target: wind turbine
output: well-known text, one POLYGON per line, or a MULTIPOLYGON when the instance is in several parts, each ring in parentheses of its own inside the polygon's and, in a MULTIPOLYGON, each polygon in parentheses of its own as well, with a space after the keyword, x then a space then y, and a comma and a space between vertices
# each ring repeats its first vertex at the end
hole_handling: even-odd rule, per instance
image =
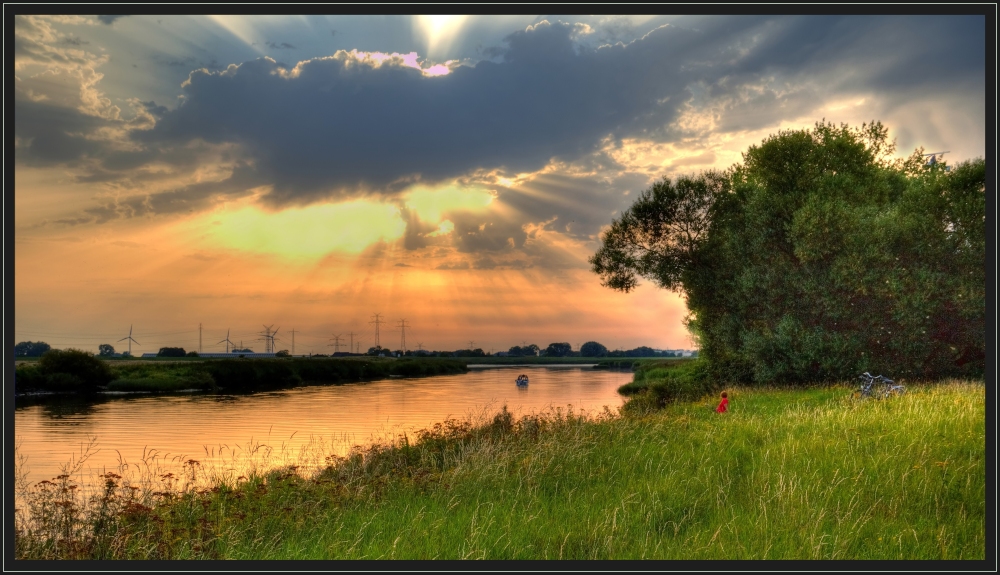
POLYGON ((275 336, 280 328, 280 327, 276 329, 270 335, 271 351, 272 353, 276 352, 276 347, 274 341, 275 336))
POLYGON ((274 336, 280 328, 274 330, 274 332, 271 331, 271 326, 264 325, 265 333, 262 334, 265 342, 266 347, 265 352, 270 353, 274 351, 274 336))
POLYGON ((230 329, 227 329, 227 335, 225 339, 218 342, 216 343, 219 344, 225 342, 226 344, 226 353, 229 353, 229 345, 233 345, 235 348, 235 344, 232 343, 229 338, 230 333, 230 329))
POLYGON ((132 326, 130 323, 130 328, 129 335, 126 337, 119 340, 117 341, 119 342, 127 340, 129 341, 129 349, 128 353, 131 357, 131 343, 134 342, 138 345, 142 345, 141 344, 132 338, 132 326))

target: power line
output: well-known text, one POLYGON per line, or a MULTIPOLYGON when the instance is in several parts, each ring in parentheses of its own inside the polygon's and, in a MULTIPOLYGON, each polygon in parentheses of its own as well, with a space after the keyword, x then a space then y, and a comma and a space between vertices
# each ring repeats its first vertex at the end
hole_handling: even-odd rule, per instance
POLYGON ((405 355, 406 350, 405 337, 406 319, 401 319, 399 326, 401 330, 401 349, 405 355))
POLYGON ((379 329, 380 324, 385 322, 380 319, 380 313, 375 313, 373 317, 373 321, 369 322, 369 324, 374 324, 375 328, 375 347, 376 349, 380 348, 380 344, 379 329))
POLYGON ((328 344, 328 346, 334 346, 335 348, 335 353, 339 353, 340 342, 341 336, 340 334, 336 334, 331 339, 335 342, 332 344, 328 344))
POLYGON ((349 353, 354 352, 355 352, 354 340, 353 339, 354 335, 357 335, 353 332, 349 333, 350 339, 350 344, 349 353))

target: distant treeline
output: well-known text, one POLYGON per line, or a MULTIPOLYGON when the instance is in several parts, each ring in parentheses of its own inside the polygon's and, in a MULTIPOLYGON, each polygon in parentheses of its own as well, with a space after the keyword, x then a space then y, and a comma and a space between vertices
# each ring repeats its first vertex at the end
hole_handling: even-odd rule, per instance
POLYGON ((379 360, 323 358, 225 359, 195 363, 132 363, 113 366, 89 353, 78 350, 49 350, 36 363, 17 365, 14 379, 15 393, 44 392, 94 393, 101 391, 176 391, 184 389, 235 392, 272 388, 282 388, 313 383, 339 384, 382 379, 391 376, 411 377, 463 373, 468 369, 463 362, 444 360, 429 361, 411 358, 390 361, 379 360))

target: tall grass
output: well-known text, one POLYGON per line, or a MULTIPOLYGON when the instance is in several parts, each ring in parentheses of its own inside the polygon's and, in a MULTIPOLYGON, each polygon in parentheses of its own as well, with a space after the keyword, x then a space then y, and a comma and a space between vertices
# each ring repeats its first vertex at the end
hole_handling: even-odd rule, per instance
MULTIPOLYGON (((851 399, 848 386, 801 389, 729 389, 730 413, 716 415, 714 394, 695 401, 672 403, 660 411, 624 416, 607 412, 596 418, 559 410, 523 417, 506 411, 476 420, 448 421, 421 433, 353 451, 348 457, 329 457, 321 471, 308 474, 291 467, 220 480, 208 489, 165 483, 163 489, 130 499, 126 478, 110 477, 106 493, 87 503, 77 498, 74 519, 36 514, 36 528, 20 514, 15 539, 17 557, 300 559, 318 558, 657 559, 985 559, 985 394, 983 382, 952 381, 911 387, 905 396, 882 401, 851 399)), ((56 494, 68 501, 71 489, 56 494)))

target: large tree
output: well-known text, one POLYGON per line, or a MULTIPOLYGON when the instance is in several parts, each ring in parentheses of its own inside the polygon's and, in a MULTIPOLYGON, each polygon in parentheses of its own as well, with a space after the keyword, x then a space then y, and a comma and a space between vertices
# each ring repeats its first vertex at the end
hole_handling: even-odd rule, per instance
POLYGON ((893 146, 880 122, 856 128, 819 123, 812 130, 784 131, 747 150, 742 162, 727 172, 657 182, 611 225, 590 264, 606 286, 623 291, 632 290, 641 276, 685 295, 689 310, 688 323, 715 375, 728 379, 764 382, 847 378, 865 370, 899 376, 928 377, 981 372, 985 366, 985 163, 980 158, 946 171, 943 165, 924 166, 918 150, 906 160, 892 160, 893 146))
POLYGON ((583 357, 605 357, 608 353, 607 348, 603 345, 594 341, 589 341, 580 346, 580 355, 583 357))

